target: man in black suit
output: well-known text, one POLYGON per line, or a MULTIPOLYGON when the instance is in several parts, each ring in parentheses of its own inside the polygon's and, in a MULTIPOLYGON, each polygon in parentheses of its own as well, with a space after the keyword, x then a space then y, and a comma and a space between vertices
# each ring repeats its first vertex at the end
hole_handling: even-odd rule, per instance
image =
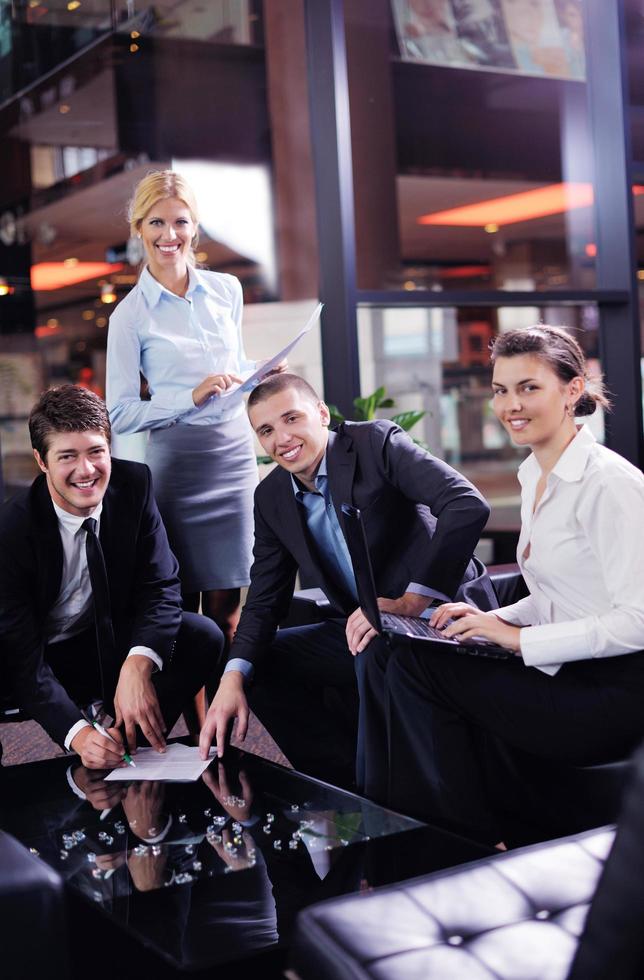
POLYGON ((164 751, 165 736, 192 695, 213 678, 224 643, 218 627, 204 617, 182 613, 177 562, 173 555, 153 497, 149 469, 140 464, 110 459, 110 420, 103 401, 86 389, 69 384, 46 392, 31 412, 29 426, 34 455, 43 474, 26 490, 0 508, 0 642, 4 666, 14 698, 57 742, 78 753, 89 768, 111 768, 121 764, 126 750, 120 729, 123 725, 130 750, 136 747, 136 726, 155 749, 164 751), (97 705, 104 714, 114 714, 114 726, 108 729, 111 740, 89 724, 97 705))
MULTIPOLYGON (((341 504, 350 503, 362 510, 381 609, 399 614, 420 615, 432 601, 459 595, 485 609, 497 606, 493 590, 482 567, 471 558, 490 508, 466 478, 416 445, 397 425, 383 420, 367 423, 344 423, 334 432, 329 432, 330 412, 307 382, 295 375, 279 374, 264 381, 252 393, 248 402, 249 419, 265 451, 280 465, 258 487, 255 497, 255 546, 250 589, 222 680, 202 730, 200 745, 204 756, 214 737, 221 755, 233 718, 237 718, 237 735, 245 737, 249 703, 295 767, 339 785, 352 785, 358 733, 359 691, 365 658, 380 641, 359 608, 349 555, 342 531, 341 504), (275 631, 289 609, 298 567, 307 580, 318 582, 330 601, 337 618, 315 625, 275 631)), ((364 746, 358 743, 359 785, 365 787, 364 746)))

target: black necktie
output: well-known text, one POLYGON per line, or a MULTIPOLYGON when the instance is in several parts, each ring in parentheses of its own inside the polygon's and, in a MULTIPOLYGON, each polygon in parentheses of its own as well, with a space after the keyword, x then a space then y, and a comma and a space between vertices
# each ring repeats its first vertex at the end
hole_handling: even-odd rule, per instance
POLYGON ((111 615, 108 580, 102 548, 96 532, 98 522, 93 518, 87 518, 81 526, 86 532, 86 556, 93 596, 96 635, 103 702, 106 700, 105 677, 111 675, 115 661, 116 648, 111 615))

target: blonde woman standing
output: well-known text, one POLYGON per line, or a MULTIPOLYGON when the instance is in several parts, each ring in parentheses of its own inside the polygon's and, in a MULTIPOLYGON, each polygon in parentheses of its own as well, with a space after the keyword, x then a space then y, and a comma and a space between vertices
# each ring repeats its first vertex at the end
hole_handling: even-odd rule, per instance
POLYGON ((180 175, 171 171, 150 172, 138 185, 128 208, 131 234, 142 239, 146 262, 136 286, 118 305, 110 319, 107 350, 107 402, 114 432, 126 434, 149 430, 146 460, 152 471, 155 493, 174 553, 178 557, 185 608, 196 610, 201 599, 202 611, 216 622, 230 641, 239 618, 240 588, 249 582, 252 541, 252 499, 258 477, 253 442, 241 395, 224 395, 245 371, 257 366, 245 356, 241 332, 242 288, 235 276, 197 269, 194 251, 198 241, 198 209, 192 190, 180 175), (140 398, 140 372, 149 385, 150 401, 140 398))

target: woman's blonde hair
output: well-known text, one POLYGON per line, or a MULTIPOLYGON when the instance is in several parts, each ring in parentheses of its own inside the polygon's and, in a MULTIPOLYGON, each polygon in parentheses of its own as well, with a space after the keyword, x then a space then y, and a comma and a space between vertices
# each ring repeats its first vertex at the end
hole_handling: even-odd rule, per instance
POLYGON ((198 231, 199 215, 195 196, 189 185, 181 175, 170 170, 163 171, 151 171, 139 182, 128 205, 127 215, 130 227, 130 233, 133 238, 140 233, 142 221, 155 204, 161 200, 175 198, 181 201, 189 210, 196 229, 191 245, 191 249, 188 259, 191 265, 197 265, 195 253, 199 240, 198 231))

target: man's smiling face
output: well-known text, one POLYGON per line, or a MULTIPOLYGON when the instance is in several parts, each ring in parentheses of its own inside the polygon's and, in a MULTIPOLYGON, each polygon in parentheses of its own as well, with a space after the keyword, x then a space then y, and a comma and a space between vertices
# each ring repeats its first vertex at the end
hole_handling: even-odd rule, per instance
POLYGON ((323 401, 315 401, 296 388, 288 388, 253 405, 249 412, 251 424, 265 452, 281 466, 298 478, 306 485, 312 486, 320 463, 326 450, 330 417, 329 410, 323 401))
POLYGON ((108 486, 111 473, 111 459, 109 445, 105 436, 101 431, 83 431, 67 433, 51 433, 48 438, 48 448, 44 459, 34 450, 36 460, 40 468, 46 476, 48 488, 53 501, 63 510, 76 516, 88 517, 102 500, 108 486))

